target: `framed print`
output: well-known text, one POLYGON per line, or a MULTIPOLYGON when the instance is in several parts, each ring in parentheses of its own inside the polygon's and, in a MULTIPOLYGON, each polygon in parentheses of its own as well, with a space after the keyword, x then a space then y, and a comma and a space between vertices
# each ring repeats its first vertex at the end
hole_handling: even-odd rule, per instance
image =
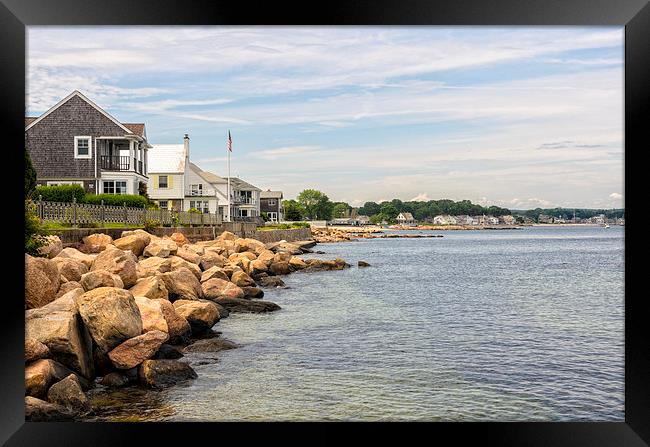
POLYGON ((3 125, 11 158, 22 145, 25 159, 7 161, 8 182, 24 183, 24 200, 9 186, 11 212, 24 213, 25 244, 7 236, 8 252, 25 262, 7 262, 5 279, 16 289, 5 296, 1 441, 9 445, 138 443, 173 436, 189 426, 193 435, 238 434, 244 421, 267 436, 298 427, 330 435, 331 428, 377 434, 402 429, 494 445, 647 445, 650 439, 648 326, 644 294, 632 284, 638 276, 630 230, 639 229, 638 176, 648 104, 650 6, 645 1, 601 2, 473 1, 455 2, 330 2, 319 9, 296 9, 284 3, 165 2, 2 1, 3 125))

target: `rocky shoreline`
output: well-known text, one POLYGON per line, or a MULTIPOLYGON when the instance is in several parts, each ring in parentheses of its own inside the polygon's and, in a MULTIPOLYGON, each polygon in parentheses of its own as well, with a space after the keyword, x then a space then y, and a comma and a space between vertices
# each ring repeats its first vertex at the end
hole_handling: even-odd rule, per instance
POLYGON ((352 241, 360 239, 389 238, 436 238, 443 237, 443 235, 404 234, 390 233, 385 233, 383 229, 371 228, 361 229, 347 228, 343 229, 339 228, 312 228, 312 236, 316 242, 321 243, 341 242, 352 241))
POLYGON ((299 271, 340 270, 351 266, 343 260, 304 259, 298 256, 310 252, 316 241, 264 243, 225 232, 213 240, 190 243, 181 232, 159 238, 142 230, 124 231, 118 240, 102 233, 90 234, 78 246, 64 248, 59 238, 50 236, 41 251, 43 258, 26 255, 25 310, 25 400, 27 421, 57 421, 90 420, 100 409, 88 397, 128 387, 162 389, 194 379, 198 375, 184 358, 187 353, 203 352, 212 353, 239 347, 235 342, 221 338, 214 326, 232 312, 260 313, 280 310, 280 305, 263 300, 264 288, 285 286, 280 276, 299 271))

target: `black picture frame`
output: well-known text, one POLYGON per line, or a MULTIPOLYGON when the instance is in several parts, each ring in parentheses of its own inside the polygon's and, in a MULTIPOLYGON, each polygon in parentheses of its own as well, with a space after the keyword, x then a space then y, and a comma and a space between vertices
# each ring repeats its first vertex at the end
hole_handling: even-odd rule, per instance
MULTIPOLYGON (((0 112, 6 154, 5 171, 22 183, 22 155, 18 149, 24 142, 25 90, 25 25, 226 25, 616 25, 625 26, 625 184, 626 210, 625 247, 625 423, 431 423, 403 425, 365 423, 353 424, 316 424, 253 424, 266 439, 284 441, 282 430, 296 437, 296 428, 309 428, 317 433, 322 441, 333 440, 341 426, 362 435, 383 435, 386 430, 398 428, 411 435, 423 435, 426 441, 453 438, 454 444, 468 442, 504 446, 641 446, 650 444, 650 326, 646 321, 646 293, 632 291, 632 282, 644 262, 633 263, 633 255, 641 250, 641 244, 630 243, 630 236, 640 228, 637 199, 643 175, 633 175, 633 168, 642 169, 641 155, 649 144, 643 139, 650 114, 649 100, 650 70, 650 7, 645 0, 534 0, 454 1, 402 0, 330 1, 317 4, 306 2, 300 4, 260 1, 160 0, 156 1, 112 0, 90 2, 86 0, 0 0, 0 87, 4 100, 0 112)), ((236 424, 206 423, 179 426, 171 423, 126 424, 110 423, 25 423, 24 418, 24 308, 22 302, 24 266, 16 260, 24 251, 18 236, 12 237, 8 227, 4 246, 12 253, 4 271, 4 280, 11 283, 13 291, 5 293, 1 312, 3 337, 0 346, 0 442, 9 445, 126 445, 156 442, 170 443, 177 437, 185 442, 204 436, 207 442, 220 442, 228 434, 246 437, 253 431, 236 424)), ((16 186, 4 189, 6 213, 22 216, 22 203, 16 186)), ((6 224, 13 226, 14 218, 6 224)))

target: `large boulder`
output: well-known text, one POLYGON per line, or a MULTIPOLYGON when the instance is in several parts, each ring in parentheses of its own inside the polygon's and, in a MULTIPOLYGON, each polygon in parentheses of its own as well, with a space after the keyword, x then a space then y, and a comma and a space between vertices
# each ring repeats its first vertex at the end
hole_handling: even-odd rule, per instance
POLYGON ((67 247, 62 250, 56 257, 75 259, 82 262, 89 268, 90 268, 95 258, 95 256, 82 253, 82 252, 76 249, 71 247, 67 247))
POLYGON ((122 237, 113 241, 113 245, 119 249, 125 251, 130 250, 134 255, 139 256, 143 253, 143 251, 146 245, 144 240, 136 235, 130 235, 128 236, 122 237))
POLYGON ((82 275, 88 272, 88 267, 82 262, 78 260, 70 258, 65 258, 57 257, 53 259, 56 264, 60 274, 62 276, 68 281, 74 281, 79 282, 82 275))
POLYGON ((244 293, 244 297, 247 298, 261 298, 264 296, 264 292, 260 288, 253 286, 243 286, 245 287, 241 287, 244 293))
POLYGON ((176 312, 181 316, 186 319, 192 329, 192 334, 199 334, 208 330, 219 320, 220 316, 217 308, 212 302, 204 300, 199 301, 183 300, 178 300, 173 303, 176 312))
POLYGON ((154 276, 150 276, 138 280, 134 286, 129 289, 135 297, 139 296, 151 299, 169 299, 169 294, 164 282, 161 278, 154 276))
POLYGON ((36 238, 40 240, 44 245, 38 248, 38 252, 40 255, 51 259, 58 255, 62 251, 63 247, 62 242, 58 236, 54 235, 49 235, 47 236, 37 236, 36 238))
POLYGON ((180 247, 184 245, 189 244, 190 242, 184 234, 179 232, 175 232, 168 238, 173 241, 180 247))
POLYGON ((184 299, 196 300, 203 297, 203 293, 201 289, 201 284, 194 274, 186 268, 181 267, 179 269, 159 275, 159 276, 163 281, 168 291, 170 300, 184 299))
POLYGON ((227 240, 235 242, 234 241, 239 238, 233 233, 228 231, 223 231, 217 238, 217 240, 221 241, 225 241, 227 240))
POLYGON ((201 283, 214 278, 221 279, 225 281, 229 281, 229 277, 221 267, 214 266, 202 273, 201 279, 201 283))
POLYGON ((229 281, 216 278, 212 278, 202 283, 201 286, 203 291, 203 295, 206 299, 215 300, 222 298, 244 298, 244 291, 238 286, 229 281))
POLYGON ((138 277, 136 267, 137 263, 137 259, 132 253, 118 249, 107 247, 107 249, 101 252, 95 259, 89 271, 106 270, 112 273, 119 275, 124 284, 124 287, 129 288, 136 284, 138 277))
POLYGON ((84 290, 87 291, 100 287, 107 287, 124 288, 124 284, 120 276, 105 270, 96 270, 84 274, 81 277, 80 283, 84 290))
POLYGON ((278 275, 284 275, 288 274, 292 272, 292 268, 288 261, 281 261, 279 262, 274 262, 271 264, 269 269, 273 274, 278 275))
POLYGON ((240 252, 231 254, 228 258, 228 260, 235 263, 240 259, 244 258, 249 260, 250 261, 257 259, 257 255, 254 253, 250 251, 246 251, 244 252, 240 252))
POLYGON ((78 378, 73 374, 71 374, 50 387, 47 393, 48 401, 54 404, 60 405, 69 411, 76 414, 83 414, 89 412, 91 408, 90 403, 83 391, 78 378))
POLYGON ((268 265, 267 261, 259 260, 261 259, 257 259, 255 260, 250 262, 248 270, 249 275, 255 275, 260 273, 264 273, 268 271, 268 265))
POLYGON ((55 261, 45 258, 32 257, 26 253, 25 258, 25 306, 29 309, 43 306, 53 301, 56 297, 60 284, 60 275, 55 261))
POLYGON ((293 255, 289 253, 279 252, 280 253, 275 253, 273 259, 269 262, 273 263, 282 262, 289 262, 293 255))
POLYGON ((295 244, 284 241, 285 242, 281 242, 273 244, 268 248, 276 253, 285 253, 293 255, 303 254, 301 247, 295 244))
POLYGON ((333 260, 308 259, 304 261, 309 265, 303 270, 308 271, 333 270, 341 270, 350 267, 342 258, 337 258, 333 260))
POLYGON ((232 273, 231 282, 240 287, 254 287, 256 284, 254 280, 246 273, 243 271, 237 271, 232 273))
POLYGON ((227 260, 225 257, 213 251, 206 250, 204 254, 201 256, 200 265, 204 271, 209 269, 215 266, 222 267, 226 264, 227 260))
POLYGON ((168 258, 151 257, 139 261, 137 268, 137 273, 139 278, 153 276, 159 273, 164 273, 168 272, 172 270, 172 260, 168 258))
POLYGON ((178 248, 177 244, 173 240, 163 238, 152 242, 144 248, 143 255, 146 257, 156 257, 165 258, 171 256, 176 255, 178 248))
POLYGON ((164 317, 160 302, 156 300, 141 296, 135 296, 134 298, 140 312, 143 326, 143 334, 152 331, 160 331, 165 333, 169 332, 168 326, 164 317))
POLYGON ((265 244, 255 239, 247 238, 239 238, 235 240, 235 242, 238 252, 252 252, 256 254, 256 255, 267 249, 266 248, 265 244))
POLYGON ((82 289, 74 289, 46 306, 36 309, 26 311, 25 318, 25 339, 34 339, 46 345, 53 358, 89 379, 95 376, 92 355, 92 339, 79 314, 76 299, 84 293, 82 289))
POLYGON ((82 292, 85 291, 80 283, 75 281, 70 281, 60 285, 59 291, 57 292, 56 299, 57 299, 71 291, 75 289, 80 289, 82 292))
POLYGON ((25 421, 30 422, 69 422, 75 420, 74 415, 65 408, 59 405, 53 404, 43 400, 30 396, 25 396, 25 421))
POLYGON ((39 398, 44 398, 49 388, 52 384, 65 378, 73 372, 60 363, 50 359, 41 359, 29 364, 25 368, 25 394, 39 398))
MULTIPOLYGON (((204 254, 205 250, 205 246, 204 246, 199 243, 195 243, 197 244, 190 244, 183 247, 181 249, 186 250, 196 254, 200 256, 204 254)), ((180 256, 180 254, 177 255, 180 256)), ((200 258, 199 261, 200 263, 200 258)))
POLYGON ((276 276, 262 276, 257 279, 257 284, 261 286, 262 287, 284 287, 285 285, 284 281, 280 278, 276 276))
POLYGON ((183 247, 179 247, 175 255, 193 264, 199 265, 201 260, 201 256, 194 251, 183 247))
POLYGON ((87 236, 82 239, 84 244, 88 246, 95 247, 99 248, 98 252, 104 250, 108 245, 113 244, 113 239, 110 235, 103 233, 95 233, 87 236))
POLYGON ((122 238, 130 236, 134 236, 140 238, 144 242, 144 246, 149 245, 152 240, 157 240, 159 238, 141 229, 134 230, 126 230, 121 233, 122 238))
POLYGON ((275 303, 269 301, 259 300, 258 299, 254 300, 242 298, 220 298, 214 301, 229 310, 230 312, 249 313, 261 313, 274 311, 280 309, 280 306, 275 303))
POLYGON ((140 335, 143 329, 141 316, 132 293, 127 290, 108 287, 101 287, 87 292, 77 298, 79 312, 83 320, 100 352, 106 353, 127 339, 140 335))
POLYGON ((152 357, 160 347, 169 338, 168 333, 156 330, 153 330, 127 340, 116 347, 108 353, 108 357, 117 369, 130 369, 135 367, 144 361, 152 357))
POLYGON ((169 343, 176 344, 182 344, 187 342, 191 335, 191 327, 185 318, 177 313, 173 305, 170 301, 161 299, 156 300, 160 305, 164 317, 167 324, 169 337, 169 343))
POLYGON ((258 261, 262 261, 268 264, 274 259, 275 255, 271 250, 266 249, 259 253, 257 259, 258 261))
POLYGON ((48 347, 46 345, 35 339, 27 338, 25 341, 25 362, 27 363, 42 359, 49 358, 51 354, 48 347))
POLYGON ((183 268, 185 268, 192 272, 199 281, 201 277, 201 268, 197 265, 187 261, 177 256, 171 256, 172 270, 177 270, 183 268))
POLYGON ((290 266, 297 270, 302 269, 308 267, 308 264, 302 259, 296 256, 292 256, 290 260, 289 261, 290 266))
POLYGON ((197 378, 196 372, 186 363, 176 360, 163 359, 159 360, 144 360, 138 369, 138 375, 142 384, 152 388, 163 388, 174 385, 178 382, 197 378))
POLYGON ((223 350, 227 350, 234 349, 241 346, 229 340, 218 337, 214 338, 198 340, 187 346, 183 348, 183 352, 187 353, 196 352, 218 352, 223 350))

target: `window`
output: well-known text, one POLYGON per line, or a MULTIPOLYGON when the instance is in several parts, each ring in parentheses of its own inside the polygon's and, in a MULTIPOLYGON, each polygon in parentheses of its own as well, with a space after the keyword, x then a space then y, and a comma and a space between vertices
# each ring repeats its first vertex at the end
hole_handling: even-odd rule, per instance
POLYGON ((190 187, 191 195, 198 196, 203 195, 202 193, 203 191, 202 186, 204 185, 200 184, 191 184, 190 187))
POLYGON ((166 175, 162 175, 158 176, 158 188, 168 188, 168 176, 166 175))
POLYGON ((103 193, 108 194, 127 194, 126 187, 126 181, 114 181, 103 181, 103 193))
POLYGON ((209 210, 208 201, 190 201, 190 208, 194 208, 205 213, 209 213, 209 210))
POLYGON ((277 221, 277 212, 269 212, 268 215, 269 219, 274 222, 277 221))
POLYGON ((162 201, 158 201, 158 204, 159 208, 164 209, 168 209, 168 201, 164 200, 160 200, 162 201))
POLYGON ((91 140, 92 140, 90 136, 74 136, 74 142, 75 158, 89 159, 91 156, 90 148, 91 144, 91 140))
POLYGON ((277 204, 277 203, 276 199, 269 199, 268 201, 268 205, 271 206, 276 206, 277 204))

